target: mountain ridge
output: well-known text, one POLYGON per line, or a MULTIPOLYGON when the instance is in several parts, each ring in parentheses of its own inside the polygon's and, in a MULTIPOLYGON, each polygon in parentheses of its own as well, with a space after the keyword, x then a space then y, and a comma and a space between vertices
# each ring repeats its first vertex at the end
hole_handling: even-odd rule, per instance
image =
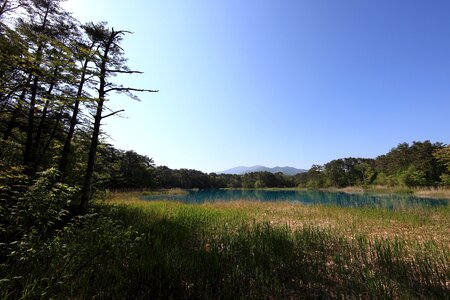
POLYGON ((277 166, 272 168, 260 165, 256 165, 250 167, 244 166, 240 166, 229 169, 219 172, 217 173, 220 174, 232 174, 241 175, 253 172, 265 172, 276 173, 280 172, 286 175, 290 175, 290 176, 305 172, 308 170, 303 169, 299 169, 292 167, 288 166, 282 167, 277 166))

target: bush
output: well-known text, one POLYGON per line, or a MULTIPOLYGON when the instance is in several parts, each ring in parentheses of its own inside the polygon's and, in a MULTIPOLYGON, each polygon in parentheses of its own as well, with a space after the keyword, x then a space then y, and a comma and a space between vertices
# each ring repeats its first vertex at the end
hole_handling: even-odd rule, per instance
POLYGON ((10 167, 0 173, 0 224, 1 240, 5 242, 0 247, 0 256, 2 260, 9 259, 25 260, 31 257, 39 251, 36 247, 42 239, 52 234, 57 224, 63 220, 69 213, 69 207, 73 198, 77 194, 77 189, 61 183, 57 181, 58 175, 56 169, 50 169, 44 172, 40 173, 38 178, 28 186, 27 185, 30 181, 27 176, 23 175, 21 167, 10 167))
POLYGON ((445 173, 441 175, 440 178, 440 179, 442 183, 442 185, 449 186, 450 184, 450 174, 445 174, 445 173))
POLYGON ((396 176, 392 175, 386 175, 385 173, 381 172, 382 173, 378 173, 374 182, 375 185, 390 186, 395 186, 399 184, 398 178, 396 176))
POLYGON ((398 178, 399 182, 403 185, 410 186, 421 186, 426 185, 426 176, 424 172, 415 168, 414 166, 410 165, 406 170, 399 173, 398 178))
POLYGON ((28 243, 28 250, 33 249, 33 255, 25 255, 22 250, 22 259, 18 260, 11 256, 6 264, 2 264, 7 268, 0 268, 0 289, 4 294, 0 293, 3 298, 7 295, 12 298, 60 298, 63 294, 65 298, 72 298, 69 293, 75 293, 77 298, 82 295, 87 298, 93 298, 96 294, 89 294, 100 289, 113 295, 117 292, 113 283, 118 280, 122 282, 127 282, 129 276, 128 271, 131 259, 135 259, 134 247, 139 243, 141 237, 133 227, 124 225, 122 221, 117 217, 117 212, 114 208, 98 206, 90 209, 87 214, 73 217, 62 228, 55 230, 53 235, 32 244, 28 243), (107 272, 101 272, 105 267, 109 268, 107 272), (93 289, 92 285, 98 287, 93 289))
POLYGON ((0 164, 12 165, 16 165, 20 163, 22 160, 22 147, 20 144, 10 140, 6 140, 0 139, 0 164))

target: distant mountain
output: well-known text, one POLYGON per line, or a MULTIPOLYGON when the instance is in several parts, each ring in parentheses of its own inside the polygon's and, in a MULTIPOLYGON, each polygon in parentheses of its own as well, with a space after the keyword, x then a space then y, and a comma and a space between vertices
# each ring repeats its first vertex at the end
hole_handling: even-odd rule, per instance
POLYGON ((307 170, 302 169, 298 169, 291 167, 286 166, 286 167, 278 167, 271 168, 263 166, 258 165, 256 166, 249 167, 243 166, 241 166, 233 168, 220 172, 217 173, 222 174, 235 174, 240 175, 253 172, 267 172, 276 173, 281 172, 286 175, 294 175, 300 173, 306 172, 307 170))

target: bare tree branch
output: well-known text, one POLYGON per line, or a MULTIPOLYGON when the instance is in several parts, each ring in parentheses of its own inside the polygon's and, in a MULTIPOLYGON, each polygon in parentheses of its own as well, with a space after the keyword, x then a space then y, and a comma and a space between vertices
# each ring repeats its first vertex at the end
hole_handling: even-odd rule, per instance
POLYGON ((122 70, 106 70, 107 72, 116 73, 135 74, 133 73, 142 74, 144 73, 140 71, 122 70))
POLYGON ((110 88, 112 89, 105 90, 105 94, 112 91, 120 91, 133 92, 131 91, 140 92, 159 92, 159 90, 140 89, 132 88, 128 88, 116 87, 114 88, 110 88))
POLYGON ((101 117, 101 119, 103 119, 114 115, 121 112, 126 111, 123 109, 116 111, 109 114, 101 117))
POLYGON ((8 6, 6 5, 11 4, 7 2, 9 1, 4 1, 0 8, 0 19, 1 17, 1 16, 11 11, 13 11, 23 6, 25 5, 21 3, 19 3, 15 6, 8 7, 8 6))

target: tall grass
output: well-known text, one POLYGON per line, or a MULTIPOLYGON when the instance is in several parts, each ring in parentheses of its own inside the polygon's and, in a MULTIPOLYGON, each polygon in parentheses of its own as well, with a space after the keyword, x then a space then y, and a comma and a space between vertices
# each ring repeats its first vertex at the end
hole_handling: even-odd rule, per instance
MULTIPOLYGON (((433 298, 444 299, 450 297, 450 251, 448 243, 443 243, 448 237, 441 239, 417 240, 392 236, 372 236, 353 227, 350 235, 340 227, 320 227, 303 222, 301 226, 290 226, 288 222, 273 222, 272 216, 282 217, 292 211, 289 207, 271 208, 273 215, 269 214, 264 204, 221 204, 191 205, 169 202, 144 203, 131 198, 116 200, 114 205, 105 204, 96 209, 102 209, 103 221, 80 222, 71 233, 61 237, 66 248, 73 249, 61 255, 62 246, 58 246, 55 257, 49 257, 46 263, 29 263, 9 272, 10 283, 3 283, 3 298, 33 298, 40 295, 44 298, 113 299, 204 299, 319 298, 433 298), (12 276, 24 276, 16 280, 12 276)), ((347 215, 365 214, 369 220, 395 216, 398 224, 408 226, 409 218, 402 219, 389 212, 346 210, 347 215)), ((291 220, 315 210, 332 220, 337 208, 298 207, 297 214, 290 215, 291 220)), ((429 211, 429 216, 440 218, 440 212, 429 211)), ((432 219, 423 226, 434 227, 432 219)))

